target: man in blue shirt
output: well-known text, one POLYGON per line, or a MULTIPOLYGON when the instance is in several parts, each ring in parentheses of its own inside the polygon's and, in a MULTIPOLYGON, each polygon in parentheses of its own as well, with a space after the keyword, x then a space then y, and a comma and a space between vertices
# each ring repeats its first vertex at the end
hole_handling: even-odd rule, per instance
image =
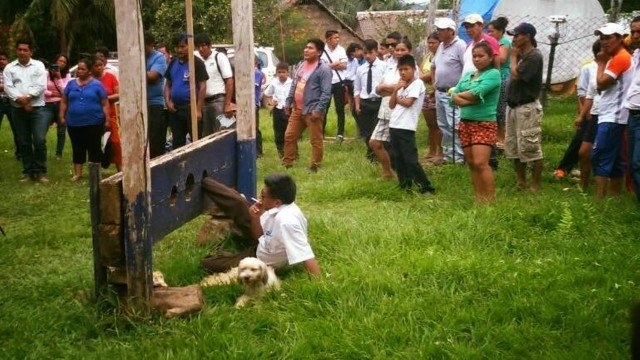
MULTIPOLYGON (((165 74, 164 98, 169 116, 169 125, 171 129, 173 137, 173 148, 176 149, 186 145, 186 135, 191 133, 191 139, 194 139, 193 133, 200 129, 191 129, 191 122, 189 78, 191 73, 188 62, 188 54, 187 37, 183 34, 178 34, 174 39, 176 53, 176 57, 169 63, 168 68, 165 74)), ((202 107, 206 92, 206 81, 209 77, 204 62, 200 59, 194 56, 196 92, 196 102, 198 122, 198 128, 201 128, 202 116, 202 107)))
POLYGON ((165 56, 154 48, 155 40, 152 34, 145 32, 144 36, 145 46, 145 55, 147 88, 148 129, 150 159, 165 153, 165 148, 167 124, 164 114, 164 101, 163 94, 164 80, 163 76, 167 69, 165 56))

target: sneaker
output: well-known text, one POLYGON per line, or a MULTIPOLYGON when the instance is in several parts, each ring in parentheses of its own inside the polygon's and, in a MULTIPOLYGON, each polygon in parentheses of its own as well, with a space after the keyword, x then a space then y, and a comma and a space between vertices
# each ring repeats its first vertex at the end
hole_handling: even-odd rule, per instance
POLYGON ((317 173, 318 171, 318 166, 316 165, 312 165, 308 168, 308 172, 311 173, 317 173))
POLYGON ((581 175, 581 173, 579 169, 574 169, 570 171, 570 175, 573 177, 579 178, 581 175))
POLYGON ((343 135, 337 135, 336 137, 336 141, 339 145, 342 144, 342 143, 344 139, 343 135))
POLYGON ((46 184, 50 182, 48 178, 43 174, 42 174, 38 176, 37 181, 37 182, 42 184, 46 184))
POLYGON ((19 182, 24 183, 30 182, 32 179, 29 175, 25 174, 20 177, 19 182))
POLYGON ((556 169, 554 172, 554 176, 557 180, 561 180, 565 178, 566 176, 566 172, 562 169, 556 169))

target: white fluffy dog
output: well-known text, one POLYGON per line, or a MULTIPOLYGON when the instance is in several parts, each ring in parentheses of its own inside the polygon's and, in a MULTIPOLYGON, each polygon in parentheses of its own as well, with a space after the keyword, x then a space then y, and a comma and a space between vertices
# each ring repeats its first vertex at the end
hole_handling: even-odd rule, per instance
POLYGON ((244 294, 237 299, 235 306, 237 308, 243 307, 253 299, 257 299, 271 289, 280 290, 280 281, 275 274, 274 269, 267 265, 262 261, 254 257, 247 257, 239 262, 237 279, 244 287, 244 294))

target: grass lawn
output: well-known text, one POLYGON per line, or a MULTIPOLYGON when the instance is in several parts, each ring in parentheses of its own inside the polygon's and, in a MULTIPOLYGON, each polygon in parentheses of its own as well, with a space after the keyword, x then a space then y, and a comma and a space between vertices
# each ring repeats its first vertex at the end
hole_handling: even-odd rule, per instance
MULTIPOLYGON (((363 141, 347 139, 341 146, 327 140, 324 165, 316 175, 306 171, 311 149, 306 138, 301 143, 301 158, 291 171, 298 184, 298 203, 308 217, 311 242, 325 275, 321 281, 312 281, 300 267, 283 273, 283 291, 269 294, 257 305, 236 311, 233 306, 242 289, 237 285, 205 288, 205 309, 191 318, 141 322, 98 310, 87 296, 93 289, 91 234, 87 181, 70 183, 70 143, 61 162, 49 152, 49 185, 19 184, 21 166, 13 157, 13 145, 7 121, 0 127, 0 223, 8 235, 0 238, 0 284, 0 358, 15 359, 161 359, 476 359, 616 359, 629 357, 628 308, 638 297, 639 265, 638 205, 631 194, 598 203, 592 192, 582 193, 574 182, 554 180, 551 173, 570 139, 575 109, 574 101, 552 98, 543 120, 545 165, 542 189, 537 195, 516 190, 514 168, 503 159, 496 174, 497 200, 492 206, 475 206, 467 167, 450 165, 426 170, 438 192, 436 196, 409 195, 397 189, 395 182, 378 181, 379 169, 365 160, 363 141)), ((165 238, 154 250, 154 267, 164 272, 168 284, 178 286, 196 283, 204 276, 197 263, 211 249, 195 246, 195 234, 205 219, 200 217, 165 238)), ((284 170, 279 164, 267 111, 261 112, 266 155, 258 161, 259 180, 267 173, 284 170)), ((420 152, 425 151, 426 128, 422 122, 417 134, 420 152)), ((347 114, 347 137, 355 135, 353 119, 347 114)), ((49 150, 55 145, 55 131, 48 132, 49 150)), ((335 134, 335 117, 330 117, 328 135, 335 134)))

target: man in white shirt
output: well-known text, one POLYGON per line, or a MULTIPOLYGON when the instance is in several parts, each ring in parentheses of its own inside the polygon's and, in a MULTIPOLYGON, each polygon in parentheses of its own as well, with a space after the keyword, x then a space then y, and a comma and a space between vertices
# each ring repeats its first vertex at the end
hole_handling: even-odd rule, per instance
POLYGON ((212 49, 210 37, 206 34, 197 34, 194 39, 197 50, 194 54, 202 59, 205 64, 209 78, 206 83, 206 91, 205 98, 202 110, 202 137, 207 136, 220 130, 220 124, 217 116, 224 114, 230 118, 233 114, 232 99, 234 92, 234 83, 233 72, 227 56, 212 49))
POLYGON ((630 26, 630 31, 632 46, 636 48, 633 54, 633 64, 631 82, 623 105, 629 112, 627 132, 628 138, 628 149, 629 167, 634 184, 637 198, 640 202, 640 48, 637 47, 640 45, 640 15, 632 19, 630 26))
POLYGON ((47 159, 46 136, 49 126, 49 122, 45 110, 44 92, 47 81, 47 74, 43 63, 37 60, 32 59, 32 43, 27 40, 17 40, 16 45, 17 60, 10 63, 4 68, 3 75, 4 91, 11 101, 13 117, 20 146, 19 153, 21 157, 23 166, 21 182, 35 181, 41 183, 48 183, 49 181, 46 176, 47 170, 47 159))
POLYGON ((296 184, 289 174, 283 173, 276 173, 265 176, 264 187, 261 192, 260 199, 249 205, 246 199, 236 191, 209 178, 203 179, 202 184, 206 194, 217 206, 221 210, 231 218, 242 233, 244 250, 236 254, 224 251, 218 256, 209 256, 202 260, 202 265, 208 273, 225 272, 234 267, 245 257, 256 257, 270 266, 277 268, 294 265, 302 263, 309 274, 315 277, 321 277, 321 270, 309 243, 307 221, 300 209, 295 203, 296 191, 296 184))
MULTIPOLYGON (((326 45, 322 55, 321 60, 327 63, 332 71, 332 87, 331 91, 334 104, 336 108, 337 120, 337 133, 336 140, 339 144, 344 140, 345 117, 345 101, 343 85, 348 58, 345 49, 339 44, 340 38, 339 32, 334 30, 328 30, 325 34, 326 45)), ((323 134, 326 125, 328 110, 325 113, 323 124, 323 134)))
POLYGON ((282 62, 276 65, 276 77, 272 78, 270 82, 265 90, 264 94, 267 99, 267 104, 272 107, 273 126, 274 134, 274 139, 280 159, 284 156, 284 135, 286 131, 288 120, 285 109, 286 105, 286 100, 291 88, 292 80, 289 76, 289 66, 286 62, 282 62))
POLYGON ((360 136, 364 141, 367 147, 366 157, 371 161, 376 161, 376 156, 373 150, 369 145, 369 141, 378 120, 377 116, 381 105, 381 96, 374 91, 380 83, 387 67, 384 61, 378 59, 378 43, 372 39, 367 39, 364 43, 365 52, 364 55, 366 62, 357 68, 354 84, 354 89, 355 111, 358 116, 356 118, 360 132, 360 136))

